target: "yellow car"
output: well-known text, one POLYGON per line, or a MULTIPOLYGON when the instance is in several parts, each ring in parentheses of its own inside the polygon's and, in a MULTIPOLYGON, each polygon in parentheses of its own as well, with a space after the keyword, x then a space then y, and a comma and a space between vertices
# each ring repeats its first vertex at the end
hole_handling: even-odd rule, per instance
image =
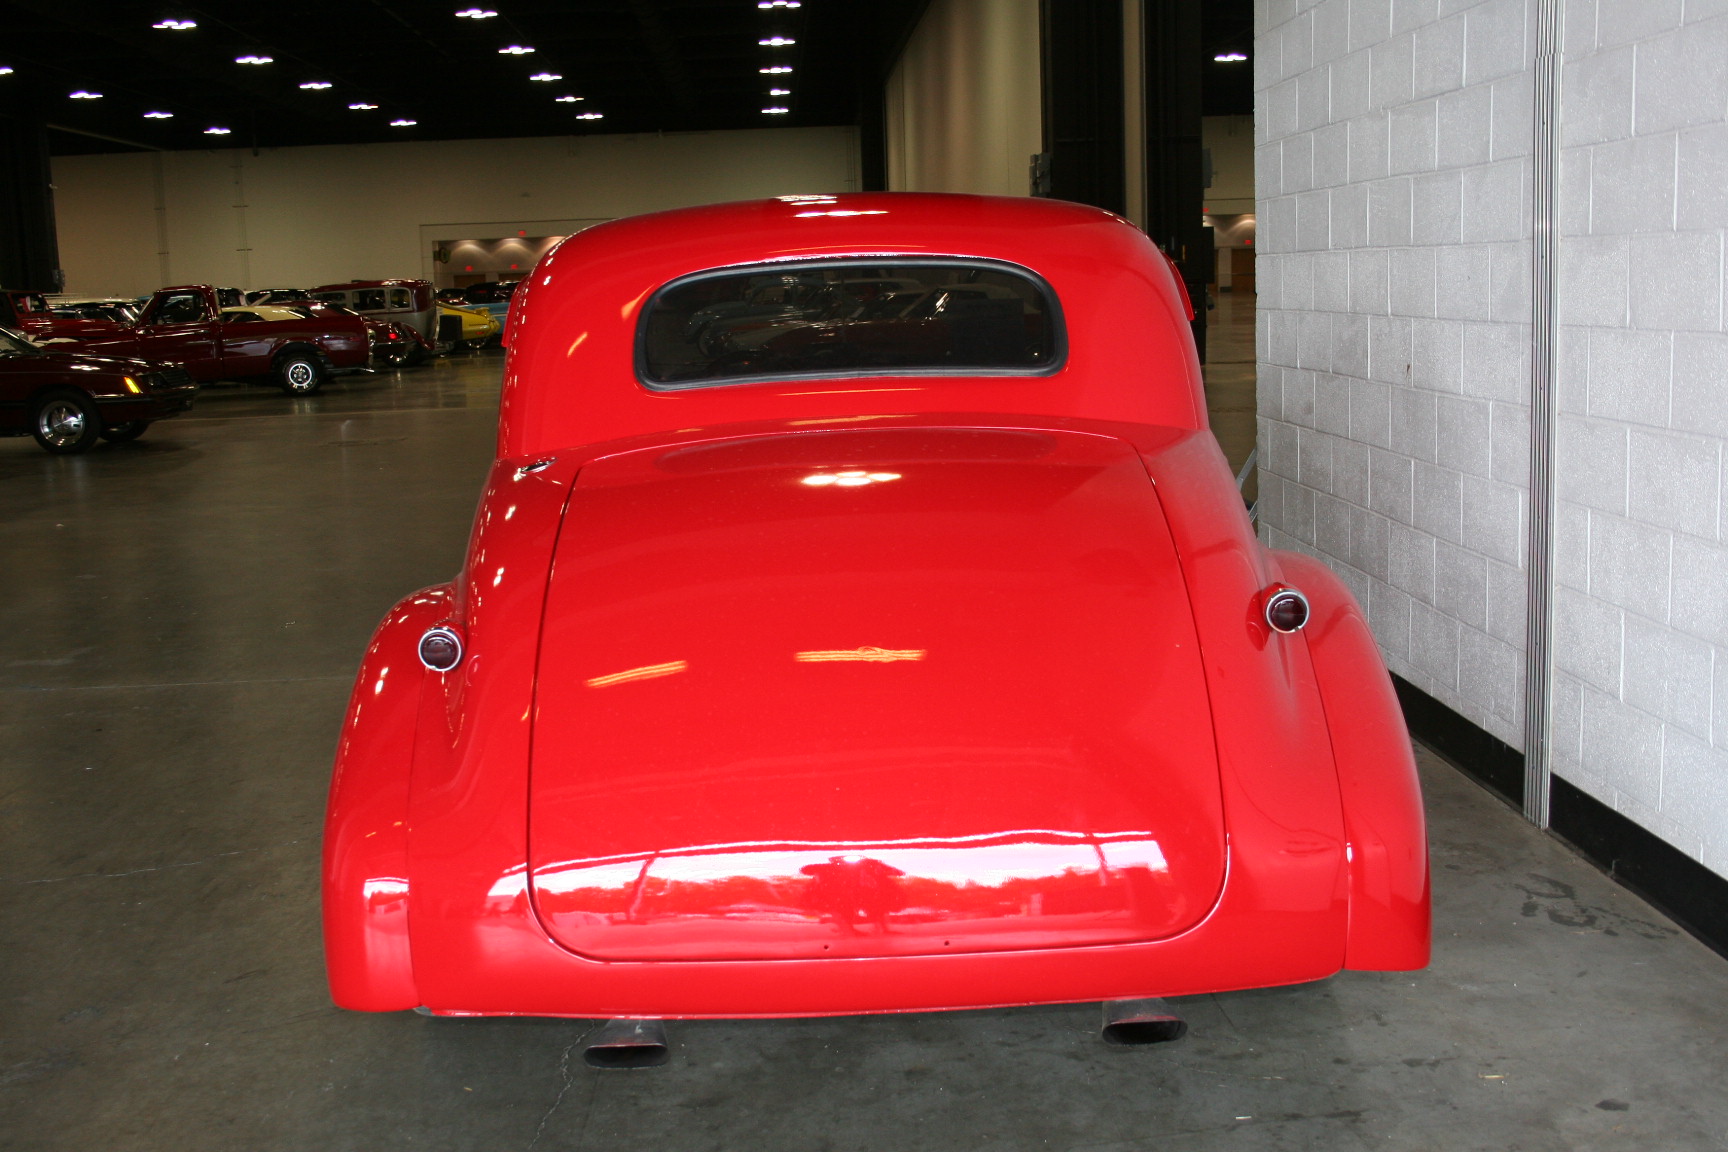
POLYGON ((438 334, 440 342, 453 347, 477 347, 498 342, 502 329, 501 323, 481 309, 439 304, 438 334))

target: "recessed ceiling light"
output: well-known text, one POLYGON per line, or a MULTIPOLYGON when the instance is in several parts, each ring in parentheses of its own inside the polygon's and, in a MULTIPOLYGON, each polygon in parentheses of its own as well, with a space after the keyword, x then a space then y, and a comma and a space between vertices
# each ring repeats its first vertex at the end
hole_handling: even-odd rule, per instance
POLYGON ((769 90, 768 95, 776 97, 790 95, 792 90, 776 87, 769 90))
POLYGON ((390 122, 390 126, 399 127, 413 126, 417 123, 414 119, 399 118, 390 122))
POLYGON ((780 65, 760 68, 758 73, 765 74, 789 74, 794 70, 789 66, 780 65))
POLYGON ((1214 60, 1217 62, 1245 62, 1248 58, 1246 55, 1238 52, 1229 52, 1215 55, 1214 60))
POLYGON ((303 90, 325 90, 334 86, 331 82, 315 81, 300 83, 299 88, 303 90))
POLYGON ((164 111, 158 111, 154 110, 143 113, 143 118, 158 119, 164 119, 173 118, 173 113, 164 111))
POLYGON ((469 8, 455 13, 458 18, 483 19, 495 17, 499 14, 495 11, 479 8, 469 8))
POLYGON ((204 134, 217 135, 225 135, 230 134, 231 129, 224 127, 216 126, 212 126, 204 129, 204 134))
POLYGON ((375 110, 379 107, 374 104, 363 102, 358 102, 347 105, 350 110, 375 110))
POLYGON ((156 29, 167 30, 189 30, 197 27, 196 22, 191 20, 165 19, 151 26, 156 29))
POLYGON ((263 65, 273 63, 273 58, 268 56, 256 55, 247 55, 235 58, 235 63, 246 65, 263 65))
POLYGON ((596 112, 585 112, 577 115, 574 119, 591 121, 603 118, 603 114, 596 112))
POLYGON ((498 50, 500 54, 520 55, 531 54, 536 50, 532 47, 519 45, 510 45, 498 50))
POLYGON ((562 95, 554 99, 557 103, 570 103, 581 102, 585 98, 572 95, 562 95))
POLYGON ((562 75, 549 72, 540 72, 529 77, 530 81, 545 82, 553 82, 563 79, 562 75))
POLYGON ((102 94, 97 92, 92 92, 80 89, 69 94, 69 98, 74 99, 92 100, 103 98, 102 94))
POLYGON ((785 107, 773 106, 761 109, 762 113, 776 115, 789 113, 789 109, 785 107))
POLYGON ((759 41, 759 45, 772 47, 791 46, 797 42, 793 39, 777 35, 772 37, 761 39, 759 41))

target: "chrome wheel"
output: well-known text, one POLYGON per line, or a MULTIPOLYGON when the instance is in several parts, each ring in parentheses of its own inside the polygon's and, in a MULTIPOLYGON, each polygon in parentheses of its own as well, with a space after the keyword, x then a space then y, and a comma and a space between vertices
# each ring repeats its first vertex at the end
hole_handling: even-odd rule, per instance
POLYGON ((296 361, 287 366, 284 376, 289 389, 296 392, 302 392, 309 391, 317 381, 317 374, 312 365, 303 361, 296 361))
POLYGON ((50 453, 69 454, 83 452, 95 444, 102 429, 101 418, 92 400, 85 394, 69 389, 58 389, 40 397, 32 412, 29 428, 39 445, 50 453))
POLYGON ((284 391, 291 395, 301 396, 313 394, 321 388, 324 377, 323 365, 311 354, 291 353, 276 361, 275 369, 278 380, 284 391))
POLYGON ((36 417, 39 436, 48 446, 64 449, 76 444, 85 434, 88 423, 86 415, 72 402, 65 400, 54 400, 43 406, 36 417))

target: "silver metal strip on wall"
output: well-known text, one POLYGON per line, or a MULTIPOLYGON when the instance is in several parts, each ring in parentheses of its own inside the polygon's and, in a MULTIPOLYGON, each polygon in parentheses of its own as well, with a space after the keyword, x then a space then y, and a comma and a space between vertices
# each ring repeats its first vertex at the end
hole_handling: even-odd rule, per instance
POLYGON ((1535 0, 1537 20, 1534 66, 1534 132, 1532 162, 1532 304, 1530 406, 1529 538, 1526 568, 1527 590, 1524 745, 1525 769, 1523 811, 1528 820, 1545 829, 1549 823, 1552 724, 1554 501, 1554 417, 1557 382, 1557 236, 1556 205, 1559 166, 1560 64, 1561 29, 1564 0, 1535 0))

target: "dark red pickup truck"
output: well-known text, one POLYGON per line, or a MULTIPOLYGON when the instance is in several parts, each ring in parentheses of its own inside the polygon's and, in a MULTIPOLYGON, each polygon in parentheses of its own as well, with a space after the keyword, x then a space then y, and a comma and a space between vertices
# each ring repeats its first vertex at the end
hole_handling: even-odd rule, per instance
POLYGON ((294 319, 260 319, 256 314, 239 312, 225 319, 219 291, 207 285, 169 287, 156 292, 145 306, 137 325, 75 335, 76 350, 101 354, 181 363, 197 381, 269 377, 292 396, 316 392, 331 374, 370 369, 371 343, 369 326, 363 317, 336 314, 294 319))

